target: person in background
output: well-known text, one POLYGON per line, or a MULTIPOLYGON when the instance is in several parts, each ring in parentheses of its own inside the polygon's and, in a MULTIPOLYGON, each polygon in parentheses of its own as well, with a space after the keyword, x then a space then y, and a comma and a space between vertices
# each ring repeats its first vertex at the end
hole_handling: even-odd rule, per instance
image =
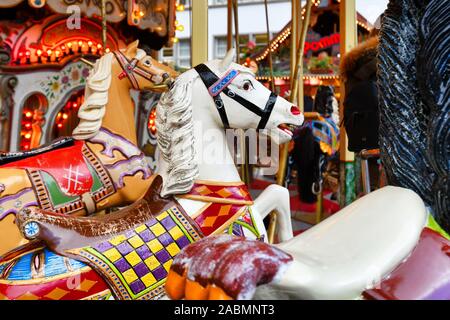
POLYGON ((300 200, 305 203, 311 204, 317 202, 317 195, 322 186, 323 178, 323 174, 327 167, 328 161, 332 159, 337 153, 339 146, 339 124, 334 121, 333 116, 337 103, 332 86, 319 86, 315 97, 313 111, 320 113, 319 119, 306 121, 303 125, 296 130, 294 134, 294 146, 292 153, 295 165, 298 173, 297 177, 298 189, 300 200))
MULTIPOLYGON (((357 153, 357 154, 363 150, 375 149, 379 148, 378 134, 379 120, 377 79, 377 59, 378 37, 382 17, 380 15, 368 39, 347 53, 342 59, 340 67, 341 78, 345 87, 344 112, 344 117, 343 121, 348 137, 348 150, 357 153)), ((377 159, 373 158, 369 160, 369 171, 372 191, 379 187, 379 165, 377 159)))

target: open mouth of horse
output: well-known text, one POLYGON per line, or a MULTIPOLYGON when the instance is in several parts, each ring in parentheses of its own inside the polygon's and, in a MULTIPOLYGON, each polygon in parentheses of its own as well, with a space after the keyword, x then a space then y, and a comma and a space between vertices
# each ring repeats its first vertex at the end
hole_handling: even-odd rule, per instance
POLYGON ((283 123, 279 125, 278 124, 277 128, 282 136, 285 137, 290 140, 291 139, 293 135, 293 131, 295 128, 295 126, 293 124, 289 124, 283 123))

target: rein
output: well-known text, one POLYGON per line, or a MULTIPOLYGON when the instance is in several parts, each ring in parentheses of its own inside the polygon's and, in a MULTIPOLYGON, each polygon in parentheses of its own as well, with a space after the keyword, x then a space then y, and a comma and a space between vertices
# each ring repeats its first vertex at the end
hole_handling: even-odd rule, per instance
POLYGON ((120 80, 126 77, 129 79, 132 85, 133 89, 140 90, 139 84, 136 78, 135 73, 150 81, 156 83, 155 79, 153 78, 157 76, 138 66, 139 59, 134 58, 130 61, 121 51, 114 51, 114 55, 120 64, 123 71, 118 76, 120 80))
POLYGON ((234 78, 238 77, 239 71, 232 69, 225 74, 222 78, 217 77, 205 64, 198 64, 195 68, 206 87, 209 93, 213 99, 220 116, 225 129, 229 129, 230 127, 224 104, 220 94, 223 93, 253 113, 261 117, 261 119, 258 125, 257 129, 264 129, 269 119, 277 99, 277 95, 271 92, 265 107, 263 110, 256 105, 237 94, 228 88, 234 78))

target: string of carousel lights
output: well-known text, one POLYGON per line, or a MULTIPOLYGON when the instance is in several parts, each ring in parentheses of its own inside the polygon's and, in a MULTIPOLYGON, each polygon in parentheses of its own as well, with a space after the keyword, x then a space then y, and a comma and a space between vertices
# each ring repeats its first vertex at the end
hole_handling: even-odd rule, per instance
MULTIPOLYGON (((177 12, 181 12, 185 10, 185 6, 184 4, 177 1, 175 4, 175 9, 177 12)), ((178 20, 176 20, 174 22, 176 32, 177 31, 182 32, 186 29, 185 28, 184 26, 180 24, 178 20)), ((172 43, 176 43, 179 41, 178 37, 174 36, 172 39, 172 43)))
MULTIPOLYGON (((254 59, 258 62, 263 60, 268 56, 269 52, 275 52, 279 47, 291 34, 291 28, 292 27, 288 26, 275 38, 270 42, 266 49, 262 54, 254 59)), ((357 25, 361 27, 367 31, 368 32, 370 32, 371 28, 366 24, 363 22, 357 21, 357 25)), ((320 5, 320 0, 314 0, 312 4, 316 7, 320 5)), ((302 19, 304 19, 304 15, 306 10, 304 7, 302 10, 302 19)), ((340 3, 340 1, 337 2, 340 3)))
MULTIPOLYGON (((35 48, 23 49, 19 51, 15 60, 15 64, 19 65, 39 63, 39 64, 52 63, 58 63, 65 58, 72 56, 84 54, 90 54, 99 56, 103 54, 103 47, 102 44, 92 40, 80 39, 78 40, 69 40, 58 46, 51 49, 35 48)), ((110 48, 108 46, 104 51, 106 53, 110 52, 110 48)))

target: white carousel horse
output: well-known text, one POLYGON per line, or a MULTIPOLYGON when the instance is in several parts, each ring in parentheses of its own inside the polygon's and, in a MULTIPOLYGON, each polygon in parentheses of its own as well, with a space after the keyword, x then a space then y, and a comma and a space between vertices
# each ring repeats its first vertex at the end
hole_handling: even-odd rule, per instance
MULTIPOLYGON (((240 182, 240 178, 227 143, 225 129, 229 128, 254 129, 265 129, 274 134, 273 138, 279 143, 290 141, 292 134, 290 130, 278 128, 283 124, 302 125, 304 118, 298 108, 281 97, 277 97, 254 78, 254 74, 247 68, 232 62, 235 53, 231 49, 223 61, 213 60, 184 73, 177 78, 174 86, 178 88, 163 95, 157 109, 157 121, 158 143, 161 154, 158 165, 158 172, 163 178, 163 196, 174 195, 187 213, 192 217, 205 206, 205 201, 191 200, 196 197, 185 196, 177 197, 190 191, 195 183, 204 184, 234 185, 240 182), (214 135, 213 145, 223 147, 218 152, 205 152, 204 141, 210 139, 214 135)), ((263 220, 274 209, 278 214, 278 234, 280 241, 285 241, 293 237, 288 189, 277 185, 271 185, 262 192, 251 207, 251 211, 256 219, 257 229, 265 235, 263 220)))
POLYGON ((167 280, 166 290, 172 299, 251 299, 359 299, 363 298, 414 299, 450 299, 450 238, 435 223, 430 217, 422 199, 413 191, 398 187, 386 186, 361 198, 324 221, 290 240, 273 246, 269 246, 235 237, 223 236, 205 238, 185 248, 175 259, 167 280), (227 276, 231 269, 234 277, 227 276))

